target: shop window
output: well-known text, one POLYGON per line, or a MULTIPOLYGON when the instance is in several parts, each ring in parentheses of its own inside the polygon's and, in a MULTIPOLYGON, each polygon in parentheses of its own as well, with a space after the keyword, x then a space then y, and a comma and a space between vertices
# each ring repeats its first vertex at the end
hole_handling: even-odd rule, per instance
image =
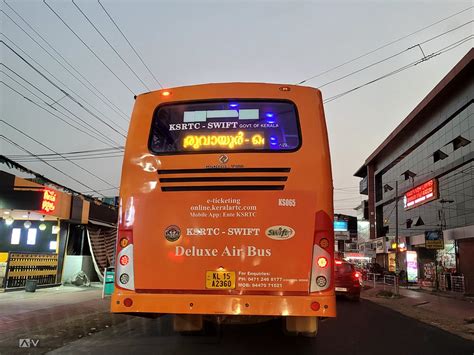
POLYGON ((36 244, 36 240, 37 230, 36 228, 29 228, 28 231, 27 240, 27 244, 30 245, 34 245, 36 244))
POLYGON ((51 250, 56 250, 57 246, 57 242, 55 239, 54 241, 50 241, 49 248, 51 250))
POLYGON ((401 174, 402 177, 403 175, 405 180, 409 180, 410 178, 414 178, 417 174, 409 170, 406 171, 401 174))
POLYGON ((12 245, 16 245, 20 244, 21 228, 13 228, 12 230, 11 239, 11 243, 12 245))
POLYGON ((440 160, 442 160, 448 157, 448 155, 440 150, 438 150, 433 153, 433 161, 436 162, 440 160))
POLYGON ((456 150, 464 146, 468 145, 471 141, 461 136, 459 136, 450 142, 451 143, 453 144, 453 150, 456 150))

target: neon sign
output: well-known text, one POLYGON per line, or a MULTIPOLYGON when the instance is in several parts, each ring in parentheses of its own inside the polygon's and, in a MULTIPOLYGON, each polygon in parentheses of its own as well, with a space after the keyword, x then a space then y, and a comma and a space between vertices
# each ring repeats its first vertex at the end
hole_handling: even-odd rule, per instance
POLYGON ((404 208, 409 209, 413 208, 438 198, 438 184, 436 179, 432 179, 406 192, 404 196, 404 208))
POLYGON ((57 194, 54 190, 45 189, 43 195, 43 197, 41 205, 41 210, 46 213, 50 213, 55 211, 57 198, 57 194))
POLYGON ((265 138, 260 133, 256 133, 249 137, 245 136, 244 132, 240 131, 234 135, 188 135, 184 137, 183 142, 183 148, 187 148, 200 149, 201 147, 206 148, 219 147, 232 149, 246 145, 249 145, 255 147, 263 147, 265 142, 265 138))

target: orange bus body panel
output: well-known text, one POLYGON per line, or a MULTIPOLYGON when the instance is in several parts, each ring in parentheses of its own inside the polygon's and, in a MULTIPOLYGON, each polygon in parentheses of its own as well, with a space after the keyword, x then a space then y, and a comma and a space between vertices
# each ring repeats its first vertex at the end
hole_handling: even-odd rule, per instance
MULTIPOLYGON (((163 96, 161 90, 137 96, 127 138, 120 191, 121 205, 119 229, 133 230, 133 256, 134 290, 115 287, 111 307, 113 312, 123 312, 255 315, 335 316, 335 299, 332 277, 329 286, 325 291, 310 293, 316 225, 316 213, 323 214, 332 225, 333 208, 331 167, 324 114, 320 92, 312 88, 284 85, 290 91, 280 90, 283 85, 248 83, 198 85, 169 89, 170 96, 163 96), (234 152, 230 150, 223 153, 156 155, 150 152, 148 143, 154 112, 160 104, 230 99, 283 100, 293 102, 297 108, 301 133, 301 147, 293 152, 234 152), (206 272, 217 270, 235 272, 235 289, 206 289, 206 272), (191 179, 216 176, 261 177, 279 177, 285 180, 258 182, 199 181, 191 179), (233 185, 283 185, 282 190, 256 191, 234 191, 226 188, 233 185), (222 191, 167 191, 163 188, 177 186, 209 186, 222 186, 222 191), (284 226, 293 231, 288 239, 272 238, 268 229, 284 226), (208 170, 217 168, 241 169, 255 168, 259 171, 217 173, 208 170), (169 228, 179 229, 180 235, 177 240, 169 240, 164 235, 169 228), (296 202, 295 206, 278 205, 283 200, 296 202), (317 301, 321 306, 319 310, 312 310, 311 303, 317 301), (134 305, 128 307, 124 305, 125 298, 130 298, 134 305), (165 178, 184 178, 179 182, 167 182, 165 178), (281 170, 264 172, 267 168, 281 170), (186 172, 181 169, 200 169, 186 172)), ((334 241, 332 230, 324 236, 329 242, 328 252, 333 259, 334 241)))

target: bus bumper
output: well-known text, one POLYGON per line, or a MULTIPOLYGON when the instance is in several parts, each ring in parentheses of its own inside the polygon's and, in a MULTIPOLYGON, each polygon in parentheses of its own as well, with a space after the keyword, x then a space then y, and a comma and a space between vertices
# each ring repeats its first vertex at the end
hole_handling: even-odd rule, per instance
POLYGON ((278 316, 303 316, 336 317, 336 302, 334 294, 300 296, 250 295, 226 295, 204 294, 175 294, 141 293, 116 289, 111 299, 111 312, 116 313, 145 313, 178 314, 233 315, 278 316), (313 303, 318 302, 319 307, 313 303))

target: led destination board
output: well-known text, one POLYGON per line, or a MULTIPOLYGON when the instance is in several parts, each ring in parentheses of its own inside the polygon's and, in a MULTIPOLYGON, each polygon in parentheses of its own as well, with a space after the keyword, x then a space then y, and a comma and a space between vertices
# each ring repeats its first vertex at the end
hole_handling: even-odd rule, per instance
POLYGON ((154 115, 150 135, 149 146, 151 151, 157 154, 181 153, 205 151, 209 152, 230 151, 292 151, 298 149, 301 141, 298 124, 298 119, 295 105, 287 101, 249 101, 236 102, 232 101, 218 102, 202 102, 171 104, 167 104, 157 109, 154 115))
POLYGON ((404 208, 409 209, 413 208, 438 198, 438 183, 436 179, 432 179, 406 192, 404 196, 404 208))

